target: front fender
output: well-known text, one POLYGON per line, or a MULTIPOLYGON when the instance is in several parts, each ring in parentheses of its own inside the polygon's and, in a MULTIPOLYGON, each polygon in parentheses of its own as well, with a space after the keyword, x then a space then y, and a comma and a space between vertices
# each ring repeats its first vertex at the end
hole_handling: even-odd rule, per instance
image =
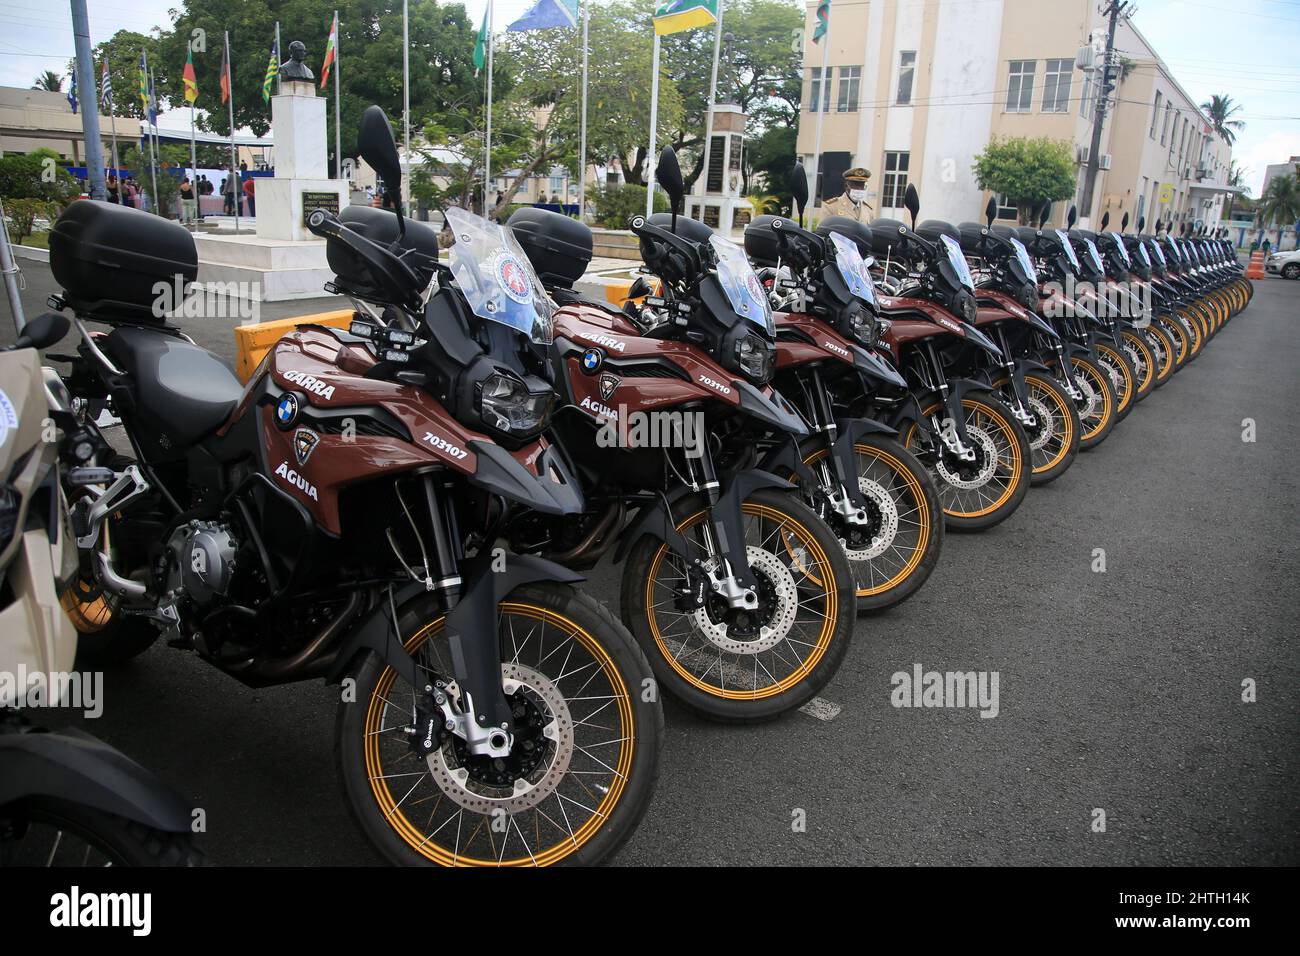
POLYGON ((27 797, 43 796, 56 798, 114 814, 162 831, 178 833, 191 831, 192 806, 186 799, 139 764, 106 743, 82 731, 73 729, 56 732, 30 731, 0 734, 0 807, 27 797))

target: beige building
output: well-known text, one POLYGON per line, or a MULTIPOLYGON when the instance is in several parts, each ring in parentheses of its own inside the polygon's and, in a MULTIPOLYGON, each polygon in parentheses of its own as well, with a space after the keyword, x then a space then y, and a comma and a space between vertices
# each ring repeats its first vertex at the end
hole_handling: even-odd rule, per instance
MULTIPOLYGON (((0 87, 0 154, 25 154, 40 148, 51 148, 77 165, 84 164, 85 143, 82 131, 82 116, 71 112, 65 93, 31 90, 14 87, 0 87)), ((99 119, 101 138, 105 144, 106 159, 115 123, 119 144, 138 141, 140 134, 140 120, 124 117, 110 117, 100 114, 99 119)))
MULTIPOLYGON (((921 216, 957 222, 982 218, 989 195, 975 184, 972 161, 993 137, 1047 137, 1070 142, 1076 173, 1075 204, 1082 191, 1101 65, 1105 23, 1093 0, 837 0, 832 6, 826 82, 821 77, 823 46, 811 43, 816 2, 807 3, 803 105, 797 148, 806 168, 812 169, 818 103, 823 112, 819 195, 834 196, 842 189, 841 172, 856 165, 873 171, 867 190, 874 216, 906 218, 901 199, 909 182, 921 192, 921 216)), ((1201 112, 1138 31, 1126 22, 1117 30, 1116 46, 1124 76, 1111 96, 1099 152, 1101 165, 1091 210, 1078 210, 1094 224, 1106 210, 1116 222, 1126 210, 1135 218, 1218 222, 1230 156, 1223 139, 1212 135, 1201 112)), ((1000 218, 1015 219, 1018 211, 1005 197, 998 197, 1000 218)), ((1071 201, 1055 203, 1052 222, 1063 222, 1071 201)))

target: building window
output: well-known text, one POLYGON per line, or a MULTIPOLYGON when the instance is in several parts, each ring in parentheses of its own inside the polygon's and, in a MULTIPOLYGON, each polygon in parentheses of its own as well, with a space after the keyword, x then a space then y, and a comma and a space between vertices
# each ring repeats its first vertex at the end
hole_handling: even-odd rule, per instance
POLYGON ((1036 69, 1036 60, 1010 60, 1008 88, 1005 108, 1007 112, 1027 112, 1031 110, 1034 76, 1036 69))
POLYGON ((916 60, 916 51, 903 50, 900 54, 896 103, 900 105, 907 105, 911 103, 916 60))
POLYGON ((1018 221, 1018 205, 1003 194, 996 195, 997 207, 997 213, 996 218, 1000 220, 1014 220, 1018 221))
POLYGON ((910 152, 902 152, 886 152, 884 158, 884 172, 882 181, 881 208, 902 208, 908 180, 910 152))
POLYGON ((1165 111, 1161 126, 1160 142, 1162 146, 1166 145, 1168 128, 1172 112, 1172 103, 1167 101, 1165 107, 1165 111))
POLYGON ((1045 65, 1044 91, 1041 109, 1045 112, 1063 113, 1068 112, 1074 61, 1070 59, 1047 59, 1045 65))
POLYGON ((837 112, 852 112, 858 109, 861 74, 861 67, 856 66, 840 67, 837 103, 837 112))
POLYGON ((1159 119, 1160 110, 1163 96, 1161 92, 1157 91, 1155 98, 1150 129, 1148 138, 1155 139, 1156 129, 1159 119))
POLYGON ((828 112, 830 103, 830 81, 833 76, 833 67, 828 67, 826 76, 828 81, 824 86, 821 82, 821 67, 811 67, 810 71, 811 75, 811 84, 809 100, 809 112, 816 112, 818 102, 820 97, 822 112, 828 112))
POLYGON ((1079 114, 1081 118, 1087 119, 1091 119, 1093 102, 1094 98, 1092 73, 1086 73, 1084 90, 1079 103, 1079 114))

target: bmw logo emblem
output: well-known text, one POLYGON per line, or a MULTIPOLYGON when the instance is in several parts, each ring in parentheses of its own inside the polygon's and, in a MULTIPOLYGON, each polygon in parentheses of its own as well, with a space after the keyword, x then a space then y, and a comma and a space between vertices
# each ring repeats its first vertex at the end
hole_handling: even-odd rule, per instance
POLYGON ((291 427, 297 419, 299 414, 299 403, 297 397, 292 393, 285 393, 278 402, 275 413, 277 426, 284 430, 291 427))
POLYGON ((592 348, 588 348, 583 353, 581 360, 582 370, 587 374, 594 374, 600 369, 603 363, 603 354, 600 349, 592 348))

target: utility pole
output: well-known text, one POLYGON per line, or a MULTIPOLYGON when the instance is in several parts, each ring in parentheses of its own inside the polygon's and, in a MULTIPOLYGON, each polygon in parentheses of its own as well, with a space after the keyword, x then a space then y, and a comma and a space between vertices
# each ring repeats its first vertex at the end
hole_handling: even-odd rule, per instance
POLYGON ((1081 202, 1081 214, 1088 219, 1090 225, 1096 179, 1099 169, 1099 153, 1108 97, 1115 87, 1114 79, 1118 66, 1113 62, 1115 35, 1119 17, 1128 15, 1131 4, 1118 0, 1111 0, 1104 12, 1109 18, 1108 31, 1100 78, 1098 83, 1089 156, 1081 202))
POLYGON ((102 142, 100 138, 99 117, 100 106, 96 92, 97 87, 94 74, 89 31, 87 8, 85 0, 71 0, 71 12, 73 25, 77 83, 78 88, 83 98, 81 113, 86 152, 88 191, 92 199, 101 200, 106 199, 102 142))

